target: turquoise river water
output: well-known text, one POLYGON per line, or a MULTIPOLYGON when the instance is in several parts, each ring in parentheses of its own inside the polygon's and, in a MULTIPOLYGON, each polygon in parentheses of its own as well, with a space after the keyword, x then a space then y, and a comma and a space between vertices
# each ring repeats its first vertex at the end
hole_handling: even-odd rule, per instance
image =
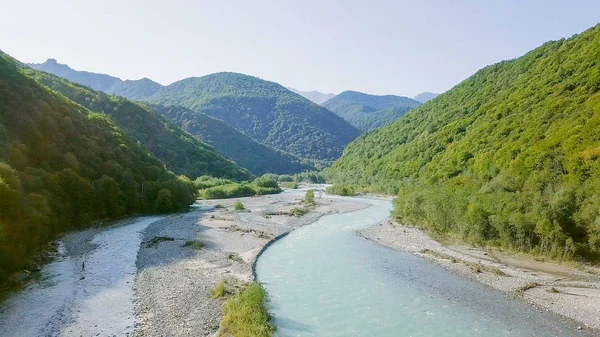
POLYGON ((577 330, 574 323, 483 286, 473 281, 451 273, 441 267, 415 255, 395 251, 375 244, 357 235, 356 230, 368 227, 386 219, 391 209, 390 201, 365 200, 371 206, 365 209, 344 214, 327 215, 310 225, 301 228, 271 245, 259 258, 256 268, 258 281, 264 285, 270 296, 269 311, 273 314, 278 336, 441 336, 591 336, 589 332, 577 330))

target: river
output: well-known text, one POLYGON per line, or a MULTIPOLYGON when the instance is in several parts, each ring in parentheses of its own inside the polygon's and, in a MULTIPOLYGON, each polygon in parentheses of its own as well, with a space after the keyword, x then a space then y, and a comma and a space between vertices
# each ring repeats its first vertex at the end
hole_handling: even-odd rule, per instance
POLYGON ((553 314, 543 311, 472 281, 451 273, 439 266, 415 255, 395 251, 375 244, 358 236, 355 231, 375 224, 386 219, 391 209, 391 202, 363 199, 372 206, 365 209, 344 214, 327 215, 312 224, 299 229, 271 245, 259 258, 256 268, 258 281, 264 285, 271 298, 267 308, 273 314, 278 336, 459 336, 591 336, 587 331, 579 331, 574 323, 553 314))
POLYGON ((28 285, 25 289, 10 296, 0 306, 0 336, 6 337, 61 336, 125 336, 133 332, 135 320, 133 298, 133 283, 136 272, 136 259, 142 238, 141 233, 146 227, 162 217, 143 217, 131 223, 97 231, 92 230, 91 240, 77 240, 78 237, 87 237, 88 231, 69 233, 63 240, 59 240, 59 257, 51 263, 43 267, 39 278, 28 285))

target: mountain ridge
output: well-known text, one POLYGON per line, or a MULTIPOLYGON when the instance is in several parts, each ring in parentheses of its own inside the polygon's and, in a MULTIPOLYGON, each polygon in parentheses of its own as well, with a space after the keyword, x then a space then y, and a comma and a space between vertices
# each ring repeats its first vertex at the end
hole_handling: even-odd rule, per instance
POLYGON ((421 105, 421 103, 408 97, 392 95, 372 95, 356 91, 347 90, 337 95, 323 104, 323 106, 334 112, 354 126, 363 131, 369 131, 390 123, 398 118, 402 117, 405 113, 414 108, 421 105))

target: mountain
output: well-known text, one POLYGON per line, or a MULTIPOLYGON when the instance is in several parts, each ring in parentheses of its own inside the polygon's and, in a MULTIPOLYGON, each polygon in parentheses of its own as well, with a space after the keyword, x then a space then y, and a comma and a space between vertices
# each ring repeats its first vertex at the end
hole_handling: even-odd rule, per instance
POLYGON ((358 136, 358 130, 330 111, 290 91, 278 84, 250 76, 236 73, 218 73, 196 78, 188 78, 164 87, 142 100, 153 104, 182 106, 219 119, 262 144, 294 155, 298 157, 319 160, 334 160, 338 158, 347 144, 358 136))
POLYGON ((135 214, 155 212, 170 212, 184 210, 195 200, 190 179, 179 178, 165 168, 164 163, 149 153, 142 144, 129 137, 126 132, 117 125, 110 115, 93 112, 35 81, 23 73, 22 66, 7 56, 0 54, 0 282, 5 281, 12 272, 26 266, 32 253, 59 233, 67 230, 81 228, 93 221, 116 218, 135 214))
POLYGON ((127 80, 118 82, 106 90, 103 91, 112 94, 117 94, 132 100, 141 100, 152 95, 161 89, 163 85, 146 78, 138 80, 127 80))
POLYGON ((74 82, 83 84, 97 90, 106 91, 122 81, 118 78, 108 75, 75 70, 64 64, 59 63, 54 59, 49 59, 45 62, 40 64, 27 64, 29 67, 59 76, 74 82))
POLYGON ((317 91, 302 91, 292 88, 287 87, 287 89, 306 98, 315 103, 320 105, 332 98, 336 95, 331 93, 327 94, 317 91))
POLYGON ((362 131, 368 131, 382 126, 388 124, 402 116, 411 109, 421 105, 421 103, 410 98, 406 97, 390 95, 380 96, 367 94, 354 91, 344 91, 323 104, 324 107, 332 111, 362 131))
POLYGON ((28 68, 23 71, 42 84, 59 92, 70 99, 93 111, 107 114, 113 117, 117 124, 133 139, 140 142, 155 156, 162 160, 173 172, 185 175, 193 179, 203 175, 209 175, 217 177, 225 177, 238 180, 245 180, 250 178, 251 174, 225 158, 212 147, 198 140, 184 132, 153 110, 140 104, 118 97, 108 95, 102 92, 93 90, 87 87, 44 72, 28 68))
POLYGON ((394 215, 402 222, 421 226, 438 234, 470 241, 566 259, 574 254, 592 259, 600 258, 600 197, 600 78, 600 24, 577 36, 547 43, 519 58, 486 67, 434 100, 412 111, 394 123, 365 135, 349 145, 344 154, 328 172, 335 183, 353 184, 399 193, 394 215))
POLYGON ((415 100, 421 102, 421 103, 425 103, 428 101, 433 99, 440 95, 437 93, 426 92, 418 94, 414 98, 415 100))
POLYGON ((178 106, 170 106, 152 105, 151 107, 186 132, 200 140, 213 146, 223 155, 258 176, 266 173, 287 174, 316 170, 314 166, 306 163, 302 163, 300 159, 284 152, 278 151, 257 142, 220 120, 199 112, 178 106))
POLYGON ((56 59, 48 59, 46 62, 38 64, 32 63, 26 65, 33 69, 40 70, 89 87, 95 90, 99 90, 110 94, 117 93, 121 96, 134 100, 139 100, 151 95, 160 89, 162 85, 146 78, 138 80, 126 80, 124 81, 119 78, 104 74, 74 70, 67 65, 58 63, 56 59))
POLYGON ((45 71, 81 84, 130 99, 168 106, 182 106, 218 118, 263 145, 303 158, 328 161, 335 160, 341 155, 343 148, 359 134, 357 130, 342 119, 329 111, 288 90, 277 83, 266 81, 251 76, 234 73, 219 73, 197 78, 188 78, 165 87, 148 79, 125 81, 107 75, 76 71, 51 59, 41 64, 29 64, 33 68, 45 71), (100 79, 111 78, 110 83, 104 81, 101 90, 97 84, 100 79))

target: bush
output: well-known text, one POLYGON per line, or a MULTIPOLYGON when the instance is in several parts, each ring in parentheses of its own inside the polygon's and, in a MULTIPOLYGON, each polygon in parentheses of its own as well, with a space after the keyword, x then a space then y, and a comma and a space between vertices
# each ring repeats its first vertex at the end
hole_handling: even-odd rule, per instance
POLYGON ((238 201, 235 202, 234 206, 234 210, 238 211, 240 210, 244 210, 245 208, 242 202, 238 200, 238 201))
POLYGON ((315 204, 315 200, 314 191, 312 190, 308 190, 306 193, 304 200, 306 203, 311 205, 315 204))
POLYGON ((276 181, 269 178, 262 177, 257 179, 251 183, 240 183, 230 182, 226 184, 218 185, 204 189, 201 189, 198 193, 198 197, 201 199, 217 199, 230 198, 245 197, 259 195, 274 194, 282 192, 276 181))
POLYGON ((169 189, 164 188, 159 191, 156 201, 154 205, 154 211, 158 213, 166 213, 171 211, 173 207, 171 191, 170 193, 169 189))
POLYGON ((189 240, 182 246, 185 247, 189 247, 194 249, 199 250, 205 247, 207 245, 203 242, 198 240, 189 240))
POLYGON ((344 196, 352 196, 356 195, 355 189, 353 187, 345 185, 333 185, 326 188, 326 193, 329 194, 344 196))
POLYGON ((267 175, 265 175, 256 179, 255 178, 254 184, 255 186, 265 188, 278 188, 278 185, 277 180, 267 175))
POLYGON ((227 294, 225 282, 223 279, 211 292, 211 297, 215 299, 222 298, 227 294))
POLYGON ((298 184, 294 182, 281 182, 280 185, 281 187, 291 189, 296 189, 298 188, 298 184))

